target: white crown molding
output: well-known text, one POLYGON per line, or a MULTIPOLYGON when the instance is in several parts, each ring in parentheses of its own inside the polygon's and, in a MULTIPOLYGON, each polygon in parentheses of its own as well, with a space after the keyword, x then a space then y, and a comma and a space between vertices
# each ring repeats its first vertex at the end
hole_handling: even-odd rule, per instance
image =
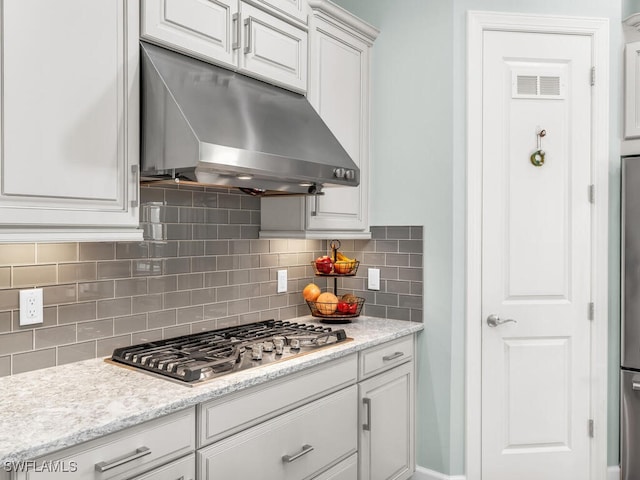
POLYGON ((356 30, 360 34, 367 38, 371 43, 375 40, 380 32, 377 28, 362 20, 352 14, 346 10, 327 0, 309 0, 308 3, 309 7, 315 12, 321 12, 343 23, 349 27, 356 30))

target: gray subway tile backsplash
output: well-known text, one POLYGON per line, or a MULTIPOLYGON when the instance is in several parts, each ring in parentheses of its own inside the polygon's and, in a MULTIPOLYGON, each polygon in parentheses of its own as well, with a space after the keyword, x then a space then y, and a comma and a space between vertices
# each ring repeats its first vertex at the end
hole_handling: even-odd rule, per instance
POLYGON ((12 373, 16 374, 39 369, 51 367, 56 365, 56 348, 47 348, 49 349, 37 350, 13 355, 12 368, 12 373))
POLYGON ((90 359, 96 357, 96 341, 77 343, 58 347, 58 357, 57 364, 60 365, 90 359))
POLYGON ((77 326, 77 338, 79 342, 101 338, 107 338, 114 335, 114 324, 113 319, 105 319, 101 320, 78 323, 77 326))
MULTIPOLYGON (((0 244, 0 376, 97 357, 108 356, 117 347, 242 323, 273 318, 284 319, 310 314, 300 292, 308 282, 315 282, 324 290, 332 288, 333 282, 313 275, 310 263, 318 256, 328 254, 328 240, 259 239, 260 200, 233 190, 195 186, 151 185, 141 187, 141 227, 145 233, 145 242, 103 242, 48 244, 0 244), (37 326, 19 327, 18 290, 35 286, 44 288, 45 322, 37 326), (280 268, 288 270, 288 293, 276 294, 276 273, 280 268)), ((338 279, 338 291, 352 291, 366 300, 363 314, 405 320, 422 321, 423 297, 422 226, 373 226, 371 240, 341 240, 341 251, 361 261, 357 275, 338 279), (381 268, 381 291, 366 291, 367 268, 381 268)))

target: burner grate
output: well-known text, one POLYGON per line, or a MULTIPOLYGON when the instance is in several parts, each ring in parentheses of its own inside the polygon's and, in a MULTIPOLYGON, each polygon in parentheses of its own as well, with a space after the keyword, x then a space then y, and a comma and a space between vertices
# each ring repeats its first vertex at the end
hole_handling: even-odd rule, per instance
POLYGON ((131 366, 188 384, 195 384, 226 374, 282 360, 348 340, 343 329, 333 331, 330 327, 283 321, 268 320, 264 321, 166 339, 115 349, 110 361, 131 366))

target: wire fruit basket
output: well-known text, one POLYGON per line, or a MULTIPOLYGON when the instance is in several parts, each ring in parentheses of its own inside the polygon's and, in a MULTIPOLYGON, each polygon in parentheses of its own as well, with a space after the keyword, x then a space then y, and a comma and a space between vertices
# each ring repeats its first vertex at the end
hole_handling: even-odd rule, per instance
POLYGON ((351 301, 345 301, 338 298, 338 302, 328 302, 306 301, 313 317, 321 318, 324 322, 347 323, 352 319, 359 316, 366 300, 361 297, 352 297, 351 301))
POLYGON ((334 262, 319 263, 318 261, 312 261, 311 264, 315 275, 322 276, 352 276, 356 275, 360 261, 356 260, 354 261, 342 261, 338 260, 334 262))

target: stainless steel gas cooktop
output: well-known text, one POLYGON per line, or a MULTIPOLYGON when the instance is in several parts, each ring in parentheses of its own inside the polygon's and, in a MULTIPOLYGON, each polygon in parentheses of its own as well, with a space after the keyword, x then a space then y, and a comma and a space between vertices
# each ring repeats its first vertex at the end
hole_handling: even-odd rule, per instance
POLYGON ((326 347, 350 340, 343 329, 334 330, 328 327, 284 321, 269 320, 145 343, 116 349, 108 361, 137 368, 186 385, 196 385, 223 375, 288 359, 326 347))

